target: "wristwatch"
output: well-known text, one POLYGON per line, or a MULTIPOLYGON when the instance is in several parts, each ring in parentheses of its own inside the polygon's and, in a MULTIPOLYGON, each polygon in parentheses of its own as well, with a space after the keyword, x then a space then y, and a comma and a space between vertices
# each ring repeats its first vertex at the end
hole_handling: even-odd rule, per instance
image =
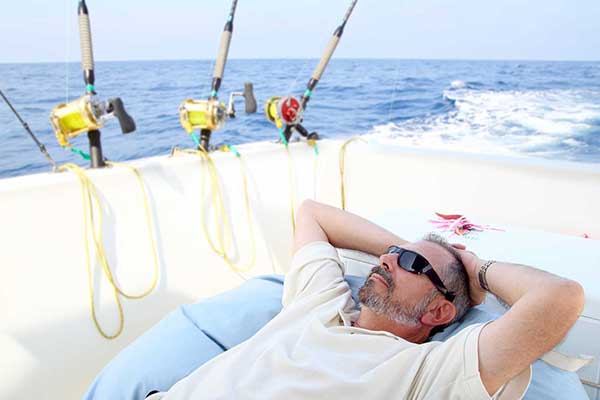
POLYGON ((487 281, 486 276, 487 271, 490 266, 496 262, 497 261, 491 260, 489 260, 482 265, 479 270, 478 275, 480 285, 484 290, 489 291, 490 291, 487 281))

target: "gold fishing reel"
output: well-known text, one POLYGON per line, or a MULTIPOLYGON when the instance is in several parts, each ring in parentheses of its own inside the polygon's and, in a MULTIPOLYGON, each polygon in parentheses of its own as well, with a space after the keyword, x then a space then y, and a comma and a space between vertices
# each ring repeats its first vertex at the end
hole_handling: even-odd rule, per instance
POLYGON ((50 118, 58 143, 64 147, 69 146, 69 140, 84 132, 96 131, 103 127, 108 120, 114 117, 118 119, 123 133, 125 134, 133 132, 136 128, 134 120, 127 113, 120 98, 110 99, 104 102, 98 100, 93 94, 87 94, 72 102, 65 104, 61 104, 54 108, 51 113, 50 118))
POLYGON ((69 145, 69 140, 77 136, 82 133, 92 130, 97 130, 103 127, 105 122, 102 116, 103 112, 96 105, 92 103, 92 95, 85 95, 77 100, 67 104, 61 104, 54 108, 50 115, 50 119, 55 132, 55 135, 59 144, 64 147, 69 145))
POLYGON ((256 112, 257 108, 256 100, 254 96, 252 83, 246 81, 243 92, 234 92, 230 94, 228 105, 218 100, 215 96, 205 100, 199 100, 187 99, 180 105, 179 109, 180 123, 187 133, 193 135, 193 131, 199 131, 201 135, 201 147, 208 151, 208 146, 211 133, 224 127, 227 118, 236 118, 236 111, 234 105, 236 97, 243 97, 245 102, 245 112, 249 114, 256 112))
POLYGON ((196 100, 188 99, 183 102, 179 109, 181 124, 189 135, 196 130, 200 131, 205 130, 215 131, 223 128, 226 118, 235 118, 236 114, 234 105, 236 97, 243 97, 245 102, 245 112, 249 114, 256 112, 257 106, 253 91, 253 84, 249 82, 245 82, 243 92, 231 92, 229 99, 229 103, 227 106, 214 97, 207 100, 196 100))
POLYGON ((180 119, 181 124, 188 134, 198 130, 208 130, 212 131, 221 129, 224 126, 227 113, 225 104, 217 100, 200 100, 186 99, 181 105, 179 109, 180 119))

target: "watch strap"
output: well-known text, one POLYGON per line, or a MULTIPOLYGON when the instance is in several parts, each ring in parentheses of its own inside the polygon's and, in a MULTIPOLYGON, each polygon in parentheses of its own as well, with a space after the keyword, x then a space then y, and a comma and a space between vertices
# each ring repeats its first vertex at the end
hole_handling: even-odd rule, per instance
POLYGON ((479 270, 478 275, 480 285, 484 290, 489 291, 490 291, 487 281, 486 276, 487 271, 490 266, 496 262, 493 260, 489 260, 482 265, 479 270))

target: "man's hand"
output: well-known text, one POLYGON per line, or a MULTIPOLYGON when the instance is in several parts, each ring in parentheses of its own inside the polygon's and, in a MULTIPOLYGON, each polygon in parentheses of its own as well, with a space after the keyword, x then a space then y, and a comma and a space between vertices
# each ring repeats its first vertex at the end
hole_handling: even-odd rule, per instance
POLYGON ((460 246, 454 245, 467 272, 469 279, 469 290, 471 301, 471 305, 474 306, 478 305, 484 302, 487 293, 481 286, 479 280, 479 270, 485 261, 481 259, 474 253, 466 250, 464 246, 460 246))

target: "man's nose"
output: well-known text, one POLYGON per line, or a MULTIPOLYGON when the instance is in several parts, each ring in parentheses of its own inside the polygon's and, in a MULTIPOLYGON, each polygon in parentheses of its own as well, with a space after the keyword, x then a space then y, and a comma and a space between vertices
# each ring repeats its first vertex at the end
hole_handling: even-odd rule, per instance
POLYGON ((385 254, 380 256, 380 262, 381 266, 391 273, 394 268, 396 261, 397 255, 393 254, 385 254))

